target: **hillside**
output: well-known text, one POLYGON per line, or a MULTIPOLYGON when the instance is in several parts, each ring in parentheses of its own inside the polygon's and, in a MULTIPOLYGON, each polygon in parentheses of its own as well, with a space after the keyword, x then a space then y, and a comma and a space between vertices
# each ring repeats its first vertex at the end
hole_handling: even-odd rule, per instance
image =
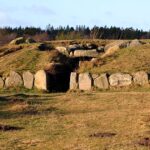
POLYGON ((19 47, 21 46, 21 50, 20 48, 16 48, 19 46, 6 45, 0 48, 0 73, 3 74, 1 73, 7 74, 10 70, 14 70, 20 72, 22 72, 26 70, 31 70, 29 71, 35 72, 46 67, 48 63, 52 61, 52 59, 59 57, 59 53, 55 50, 47 51, 42 51, 38 50, 38 47, 39 43, 35 43, 37 44, 21 44, 19 47))
MULTIPOLYGON (((48 44, 53 45, 53 49, 49 50, 39 51, 38 47, 40 43, 25 44, 15 45, 6 44, 6 45, 0 47, 0 74, 7 74, 10 70, 14 70, 20 72, 24 71, 25 70, 29 70, 33 72, 36 72, 37 70, 45 68, 48 64, 54 60, 56 60, 61 63, 65 63, 67 60, 64 59, 68 57, 63 57, 58 51, 54 50, 56 46, 67 46, 72 44, 76 42, 77 43, 85 44, 88 43, 93 43, 98 45, 99 46, 103 45, 104 46, 105 46, 110 43, 114 42, 114 40, 77 40, 75 41, 70 40, 66 41, 48 41, 44 43, 48 44)), ((150 72, 150 47, 149 40, 143 40, 146 44, 138 46, 125 48, 118 50, 111 55, 103 58, 101 53, 98 58, 96 64, 94 61, 94 63, 90 61, 83 61, 82 65, 78 68, 79 73, 80 72, 84 72, 88 71, 92 73, 101 73, 105 72, 109 73, 122 71, 120 72, 132 72, 140 70, 144 70, 145 71, 150 72)))
MULTIPOLYGON (((13 45, 7 44, 5 45, 0 47, 0 74, 7 74, 10 70, 14 70, 20 72, 24 71, 25 70, 31 70, 32 72, 36 72, 37 70, 45 68, 53 59, 57 59, 59 61, 63 61, 65 60, 60 60, 60 53, 53 49, 51 50, 40 51, 38 48, 38 47, 40 43, 33 43, 31 44, 25 44, 13 45)), ((51 44, 55 47, 59 45, 60 46, 67 46, 73 42, 75 42, 71 40, 67 40, 69 41, 54 41, 48 42, 50 41, 44 42, 47 44, 51 44)), ((104 44, 109 41, 101 40, 94 40, 94 43, 100 44, 104 44)), ((91 40, 77 40, 77 42, 86 43, 90 41, 91 40)))
POLYGON ((79 70, 79 72, 84 72, 89 71, 92 73, 101 73, 105 72, 109 73, 118 72, 126 72, 128 73, 143 70, 149 72, 150 72, 150 44, 140 46, 131 48, 125 48, 118 51, 111 56, 103 58, 104 59, 100 58, 99 61, 102 61, 102 64, 99 66, 89 65, 89 63, 82 66, 79 70))

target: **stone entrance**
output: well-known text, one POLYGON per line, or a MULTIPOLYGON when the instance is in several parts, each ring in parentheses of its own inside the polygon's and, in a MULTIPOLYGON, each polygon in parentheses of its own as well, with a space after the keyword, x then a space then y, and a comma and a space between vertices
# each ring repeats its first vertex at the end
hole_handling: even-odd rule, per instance
POLYGON ((49 92, 65 92, 69 89, 69 85, 70 79, 69 80, 70 76, 70 73, 69 72, 65 72, 63 73, 59 73, 54 75, 49 73, 47 73, 47 88, 49 92))
POLYGON ((57 63, 53 64, 51 64, 51 65, 47 71, 46 70, 47 78, 47 88, 49 92, 65 92, 69 89, 70 77, 71 70, 70 67, 57 63))

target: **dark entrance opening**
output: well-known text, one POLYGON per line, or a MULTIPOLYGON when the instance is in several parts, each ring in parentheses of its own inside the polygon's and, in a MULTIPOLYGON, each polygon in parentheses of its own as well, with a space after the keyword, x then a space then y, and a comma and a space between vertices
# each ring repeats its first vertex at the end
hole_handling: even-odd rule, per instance
POLYGON ((54 75, 55 74, 49 74, 51 73, 46 74, 48 75, 48 79, 47 83, 48 91, 51 92, 66 92, 69 88, 70 76, 70 72, 65 72, 61 73, 58 73, 54 75))
POLYGON ((53 65, 52 65, 50 69, 47 72, 47 87, 49 92, 65 92, 69 89, 70 79, 71 68, 68 66, 57 63, 53 65))
POLYGON ((92 59, 88 57, 86 58, 80 57, 82 58, 76 57, 78 58, 73 58, 69 60, 69 62, 65 64, 59 63, 52 63, 46 71, 47 73, 47 87, 49 92, 65 92, 69 90, 70 80, 70 76, 71 72, 75 71, 79 66, 79 62, 84 60, 88 60, 88 61, 92 59))

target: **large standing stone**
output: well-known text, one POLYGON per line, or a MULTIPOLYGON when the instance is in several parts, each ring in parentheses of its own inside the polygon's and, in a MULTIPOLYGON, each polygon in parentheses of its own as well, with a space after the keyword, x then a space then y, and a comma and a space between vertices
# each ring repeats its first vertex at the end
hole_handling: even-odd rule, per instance
POLYGON ((0 76, 0 88, 1 90, 4 86, 4 81, 0 76))
POLYGON ((108 89, 109 88, 109 84, 108 79, 106 74, 103 74, 101 75, 94 80, 94 86, 100 89, 108 89))
POLYGON ((11 71, 13 72, 10 72, 10 76, 6 78, 5 83, 5 85, 7 88, 12 87, 19 87, 23 85, 23 81, 21 76, 17 73, 15 71, 11 71))
POLYGON ((132 40, 129 45, 131 47, 136 47, 142 45, 142 42, 141 42, 137 39, 133 40, 132 40))
POLYGON ((47 87, 47 75, 45 71, 43 70, 39 70, 35 75, 35 80, 34 85, 37 89, 42 90, 48 90, 47 87))
POLYGON ((128 74, 118 73, 114 73, 116 74, 112 74, 109 78, 109 81, 110 85, 114 87, 114 86, 117 87, 117 86, 120 87, 128 86, 132 84, 132 76, 128 74))
POLYGON ((118 41, 112 42, 106 45, 105 48, 105 53, 101 56, 103 57, 110 56, 117 52, 119 49, 126 48, 129 44, 129 42, 128 41, 120 40, 118 41))
POLYGON ((34 80, 34 75, 29 71, 27 71, 23 73, 23 75, 24 87, 28 89, 32 89, 33 88, 34 80))
POLYGON ((110 43, 105 46, 105 51, 110 51, 108 50, 114 47, 119 49, 124 48, 126 48, 128 46, 129 42, 128 41, 120 40, 119 41, 115 41, 110 43))
POLYGON ((79 89, 82 90, 91 90, 92 86, 92 79, 89 73, 83 73, 79 74, 79 89))
POLYGON ((93 50, 75 50, 74 53, 74 57, 98 57, 99 55, 99 51, 98 53, 96 49, 91 49, 93 50))
POLYGON ((66 47, 60 46, 55 48, 57 49, 56 50, 65 55, 69 55, 69 53, 66 47))
POLYGON ((78 89, 78 74, 76 72, 72 72, 70 76, 70 90, 74 90, 78 89))
POLYGON ((147 73, 143 71, 138 71, 140 72, 135 72, 137 73, 133 74, 133 79, 135 84, 140 85, 145 85, 149 84, 148 78, 148 74, 147 73))

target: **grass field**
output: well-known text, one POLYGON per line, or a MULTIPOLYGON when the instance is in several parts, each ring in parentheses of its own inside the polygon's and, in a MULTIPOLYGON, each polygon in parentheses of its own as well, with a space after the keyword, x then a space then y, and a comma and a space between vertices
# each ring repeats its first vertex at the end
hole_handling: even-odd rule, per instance
POLYGON ((150 138, 150 92, 92 92, 82 93, 76 92, 78 93, 72 93, 40 94, 36 95, 32 94, 20 94, 10 95, 6 94, 0 96, 0 150, 41 150, 39 149, 48 150, 119 150, 145 150, 150 149, 148 146, 143 146, 139 144, 144 138, 150 138), (6 128, 5 125, 11 126, 6 128))

